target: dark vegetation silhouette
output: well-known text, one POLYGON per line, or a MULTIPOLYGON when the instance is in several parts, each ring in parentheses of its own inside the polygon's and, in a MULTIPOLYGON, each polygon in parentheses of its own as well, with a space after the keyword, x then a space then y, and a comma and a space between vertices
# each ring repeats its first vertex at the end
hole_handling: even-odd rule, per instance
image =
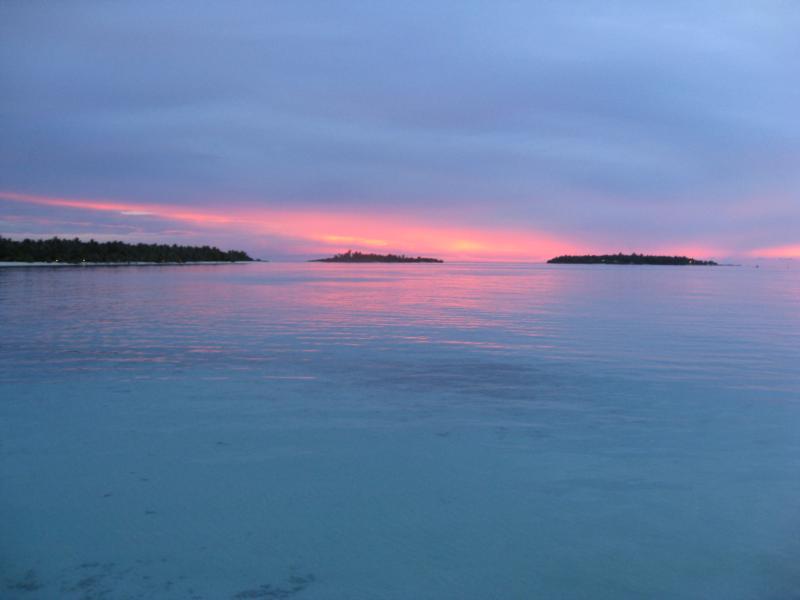
POLYGON ((628 265, 632 264, 641 265, 683 265, 706 266, 715 266, 719 263, 711 260, 699 260, 682 256, 657 256, 638 254, 634 253, 629 255, 620 253, 609 255, 587 255, 575 256, 565 255, 550 259, 546 262, 553 264, 607 264, 628 265))
POLYGON ((370 253, 354 252, 350 250, 346 252, 337 254, 332 257, 312 260, 308 262, 331 262, 354 263, 382 262, 389 263, 442 263, 442 259, 418 257, 410 257, 403 255, 388 254, 384 255, 370 253))
POLYGON ((206 261, 221 262, 248 261, 254 260, 243 251, 223 251, 216 247, 204 246, 185 246, 162 244, 130 244, 118 241, 98 242, 94 240, 82 241, 77 238, 71 240, 56 237, 44 240, 25 239, 20 241, 0 237, 0 261, 26 262, 99 263, 126 263, 131 262, 180 263, 206 261))

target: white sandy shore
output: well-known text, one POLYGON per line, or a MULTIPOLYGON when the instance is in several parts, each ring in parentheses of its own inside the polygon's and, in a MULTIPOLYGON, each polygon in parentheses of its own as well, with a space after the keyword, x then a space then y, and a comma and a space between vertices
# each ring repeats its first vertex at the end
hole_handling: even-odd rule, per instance
POLYGON ((177 266, 210 265, 246 264, 260 261, 203 261, 181 262, 84 262, 78 263, 56 262, 8 262, 0 261, 0 267, 92 267, 111 266, 115 267, 122 266, 177 266))

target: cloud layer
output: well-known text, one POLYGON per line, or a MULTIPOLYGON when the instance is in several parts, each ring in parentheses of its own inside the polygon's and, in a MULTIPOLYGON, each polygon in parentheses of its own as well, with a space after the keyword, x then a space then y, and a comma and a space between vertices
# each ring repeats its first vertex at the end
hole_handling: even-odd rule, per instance
POLYGON ((201 225, 165 217, 159 206, 202 214, 233 215, 226 233, 246 246, 286 255, 313 251, 308 240, 382 240, 396 250, 409 243, 433 248, 440 232, 467 232, 486 243, 506 231, 518 245, 517 258, 535 255, 535 248, 575 247, 591 250, 664 250, 690 248, 725 256, 800 247, 800 35, 800 9, 792 2, 575 2, 299 2, 149 3, 58 3, 4 2, 0 11, 0 187, 13 195, 112 200, 121 206, 147 206, 126 213, 0 198, 0 227, 7 233, 90 233, 131 237, 193 235, 201 225), (289 231, 239 227, 236 215, 294 214, 297 221, 289 231), (384 241, 394 222, 412 223, 432 239, 403 236, 384 241), (303 233, 303 215, 316 215, 303 233))

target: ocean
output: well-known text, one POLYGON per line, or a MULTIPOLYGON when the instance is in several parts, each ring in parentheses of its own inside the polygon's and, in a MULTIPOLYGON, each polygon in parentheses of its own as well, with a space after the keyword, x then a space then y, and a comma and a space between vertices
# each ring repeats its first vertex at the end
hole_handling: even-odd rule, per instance
POLYGON ((800 589, 800 268, 595 266, 481 263, 393 264, 258 263, 221 266, 0 268, 0 597, 11 599, 437 599, 653 599, 796 600, 800 589))

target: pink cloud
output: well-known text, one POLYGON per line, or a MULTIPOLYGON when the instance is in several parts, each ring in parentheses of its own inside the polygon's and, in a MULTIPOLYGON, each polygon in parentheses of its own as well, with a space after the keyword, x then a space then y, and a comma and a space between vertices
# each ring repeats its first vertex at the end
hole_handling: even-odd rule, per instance
POLYGON ((292 211, 228 206, 224 212, 207 209, 199 210, 165 204, 135 203, 113 200, 79 199, 0 191, 0 198, 30 204, 115 213, 133 219, 140 217, 157 218, 189 224, 199 229, 242 235, 255 241, 264 237, 280 238, 286 241, 288 251, 295 254, 327 252, 349 248, 383 249, 389 251, 433 254, 452 259, 505 260, 540 260, 558 254, 575 251, 576 245, 567 240, 534 230, 488 230, 423 222, 408 217, 386 214, 348 214, 330 212, 299 210, 292 211))
POLYGON ((800 258, 800 244, 791 244, 789 245, 785 245, 770 247, 756 249, 749 252, 748 256, 755 258, 800 258))

